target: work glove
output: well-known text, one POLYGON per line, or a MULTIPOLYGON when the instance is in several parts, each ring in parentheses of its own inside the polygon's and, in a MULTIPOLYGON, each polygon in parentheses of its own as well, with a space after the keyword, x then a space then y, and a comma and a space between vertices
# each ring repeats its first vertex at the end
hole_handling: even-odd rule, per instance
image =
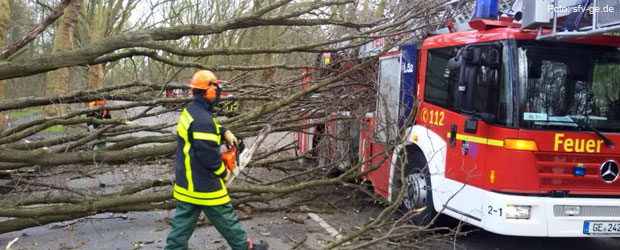
POLYGON ((224 134, 224 138, 228 146, 232 146, 239 143, 239 142, 235 135, 229 130, 227 130, 224 134))
POLYGON ((226 175, 223 179, 224 183, 226 184, 230 181, 231 177, 231 171, 227 169, 226 171, 226 175))

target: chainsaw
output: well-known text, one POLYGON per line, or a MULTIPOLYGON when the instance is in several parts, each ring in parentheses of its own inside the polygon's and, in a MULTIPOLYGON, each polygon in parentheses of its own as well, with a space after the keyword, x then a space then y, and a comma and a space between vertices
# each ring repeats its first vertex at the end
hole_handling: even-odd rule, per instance
POLYGON ((222 161, 227 169, 231 171, 232 175, 228 183, 232 182, 246 166, 247 166, 251 159, 253 154, 260 145, 265 139, 267 135, 271 132, 271 126, 267 125, 259 132, 253 144, 247 149, 243 140, 244 139, 240 139, 238 145, 236 142, 233 146, 228 147, 226 152, 222 153, 222 161))

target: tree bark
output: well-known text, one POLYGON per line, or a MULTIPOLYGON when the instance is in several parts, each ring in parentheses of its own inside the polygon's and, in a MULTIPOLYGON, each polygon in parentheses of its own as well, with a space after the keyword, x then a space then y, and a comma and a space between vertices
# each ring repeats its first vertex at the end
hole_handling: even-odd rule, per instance
POLYGON ((0 101, 0 111, 2 111, 55 104, 56 103, 76 103, 94 101, 98 99, 113 100, 136 101, 148 101, 148 100, 135 94, 135 93, 126 91, 119 93, 113 93, 111 92, 124 90, 132 88, 144 88, 143 91, 154 90, 165 90, 177 88, 187 88, 187 86, 183 86, 171 84, 164 85, 145 83, 147 82, 132 82, 127 84, 118 85, 92 90, 81 90, 67 94, 43 97, 27 97, 0 101))
MULTIPOLYGON (((71 2, 60 19, 59 23, 54 36, 52 54, 69 51, 73 50, 73 37, 75 26, 77 23, 82 0, 72 0, 71 2)), ((46 95, 57 95, 69 93, 69 68, 60 68, 46 73, 46 95)), ((61 115, 69 111, 69 105, 53 105, 45 108, 44 115, 48 117, 61 115)))
POLYGON ((104 64, 96 64, 98 65, 93 65, 89 66, 88 71, 88 80, 87 89, 93 89, 100 88, 104 86, 105 72, 105 68, 104 64))
POLYGON ((49 153, 44 150, 32 150, 28 151, 4 149, 0 148, 0 162, 6 162, 29 163, 34 165, 53 166, 72 164, 77 164, 112 163, 126 163, 134 160, 143 159, 151 157, 156 157, 169 156, 174 154, 176 149, 176 142, 157 146, 136 148, 119 151, 108 151, 100 150, 84 152, 56 153, 49 153))
MULTIPOLYGON (((88 36, 91 43, 97 41, 101 39, 105 36, 104 33, 106 29, 104 20, 110 12, 112 10, 106 9, 114 6, 108 5, 105 9, 103 1, 99 1, 94 9, 94 11, 91 16, 88 20, 89 24, 89 34, 84 34, 88 36)), ((88 68, 88 78, 87 89, 93 89, 102 87, 104 82, 105 67, 104 64, 98 64, 94 65, 90 65, 88 68)))
MULTIPOLYGON (((4 47, 7 40, 8 25, 10 17, 10 8, 8 0, 0 0, 0 48, 4 47)), ((7 125, 4 112, 0 112, 0 131, 5 130, 7 125)), ((5 81, 0 79, 0 100, 5 100, 5 87, 4 89, 5 81)))

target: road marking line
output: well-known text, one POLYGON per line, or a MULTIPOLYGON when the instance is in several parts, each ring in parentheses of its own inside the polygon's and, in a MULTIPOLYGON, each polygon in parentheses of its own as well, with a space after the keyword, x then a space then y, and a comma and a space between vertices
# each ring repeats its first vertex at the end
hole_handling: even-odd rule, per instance
MULTIPOLYGON (((313 213, 309 212, 311 213, 306 213, 314 220, 330 234, 331 236, 337 238, 335 239, 339 239, 343 237, 337 230, 330 225, 324 220, 319 216, 317 214, 313 213)), ((303 208, 306 209, 310 209, 306 206, 301 207, 303 208)))

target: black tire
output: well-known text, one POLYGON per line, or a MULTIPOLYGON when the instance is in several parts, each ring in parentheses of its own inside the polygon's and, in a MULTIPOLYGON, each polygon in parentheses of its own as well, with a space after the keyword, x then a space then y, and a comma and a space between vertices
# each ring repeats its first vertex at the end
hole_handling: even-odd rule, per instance
MULTIPOLYGON (((407 155, 407 160, 405 168, 405 181, 407 181, 407 189, 404 197, 400 205, 400 209, 406 214, 414 210, 421 210, 410 218, 414 224, 421 226, 427 226, 438 214, 434 208, 432 192, 432 185, 426 159, 420 150, 414 146, 406 147, 407 155)), ((400 192, 401 185, 400 168, 397 167, 394 173, 392 199, 395 202, 400 192)), ((405 156, 402 153, 400 157, 405 156)))

